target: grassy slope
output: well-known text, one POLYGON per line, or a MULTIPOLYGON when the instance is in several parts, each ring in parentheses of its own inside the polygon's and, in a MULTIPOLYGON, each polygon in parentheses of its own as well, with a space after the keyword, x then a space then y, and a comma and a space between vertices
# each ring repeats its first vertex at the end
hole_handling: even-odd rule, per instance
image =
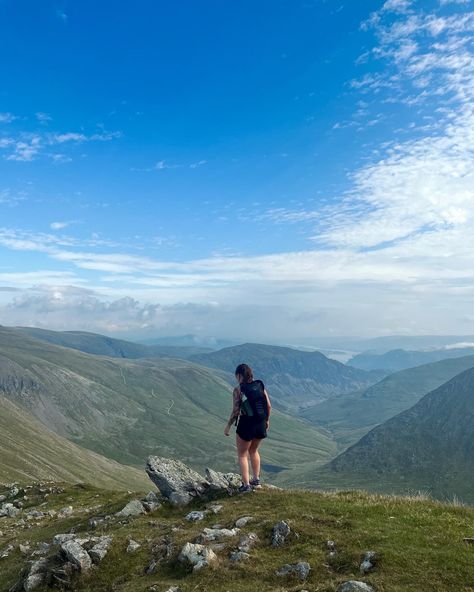
POLYGON ((402 371, 389 376, 378 383, 364 390, 346 395, 339 396, 326 401, 303 413, 304 417, 315 425, 326 428, 332 433, 342 449, 354 443, 376 425, 381 423, 412 406, 424 395, 468 368, 474 367, 474 356, 445 360, 402 371))
MULTIPOLYGON (((74 588, 77 592, 146 592, 154 584, 160 591, 177 584, 183 592, 244 592, 257 586, 261 592, 299 591, 303 588, 320 592, 335 592, 339 583, 351 579, 361 579, 372 585, 377 592, 472 592, 474 580, 473 548, 462 541, 463 537, 473 535, 474 509, 449 506, 427 500, 375 496, 357 492, 329 494, 299 491, 283 492, 262 490, 249 495, 222 499, 223 509, 218 517, 211 515, 202 522, 190 524, 184 520, 187 509, 174 509, 164 506, 150 516, 130 520, 127 524, 113 524, 103 531, 97 529, 93 534, 113 535, 112 547, 106 558, 92 574, 77 581, 74 588), (194 574, 188 572, 177 563, 176 558, 184 543, 195 539, 204 527, 210 526, 218 520, 225 527, 231 527, 236 519, 249 514, 256 519, 241 532, 255 531, 260 539, 247 563, 231 566, 227 558, 229 549, 218 552, 219 562, 217 566, 194 574), (147 576, 143 574, 152 557, 152 547, 166 535, 170 536, 174 549, 171 558, 161 566, 156 574, 147 576), (303 585, 293 578, 278 578, 273 572, 284 564, 307 560, 313 569, 309 580, 303 585), (298 535, 281 548, 272 549, 269 545, 272 524, 284 518, 298 535), (362 555, 366 550, 375 550, 381 558, 376 569, 371 575, 360 576, 358 568, 362 555), (142 543, 141 549, 131 555, 125 552, 128 537, 142 543), (334 559, 328 559, 325 542, 335 540, 338 552, 334 559)), ((58 509, 68 504, 74 507, 75 515, 65 519, 47 518, 28 530, 15 529, 12 519, 3 519, 0 549, 11 543, 17 547, 8 558, 1 560, 0 591, 6 591, 15 582, 26 561, 18 549, 18 543, 50 541, 54 534, 74 529, 78 532, 86 531, 88 515, 82 509, 98 506, 97 514, 119 510, 130 497, 124 494, 105 492, 92 488, 67 487, 63 494, 48 496, 45 509, 58 509)), ((44 499, 32 497, 36 507, 44 499)))
MULTIPOLYGON (((0 329, 0 388, 6 389, 11 399, 27 408, 53 431, 99 453, 124 463, 141 465, 149 454, 177 457, 200 469, 211 462, 218 468, 227 470, 235 465, 234 439, 223 436, 223 429, 231 408, 230 387, 212 371, 182 360, 121 360, 90 355, 15 335, 5 329, 0 329)), ((331 439, 303 421, 275 412, 272 417, 270 437, 264 448, 265 463, 282 467, 291 467, 315 461, 322 463, 334 456, 335 446, 331 439)))
POLYGON ((462 373, 425 396, 414 406, 375 428, 354 445, 330 463, 334 481, 340 473, 345 481, 351 476, 357 480, 364 479, 367 485, 380 487, 382 481, 385 490, 425 489, 437 497, 451 497, 455 496, 474 504, 474 448, 472 437, 474 430, 474 367, 462 373))
POLYGON ((76 483, 84 481, 93 482, 104 488, 112 488, 140 490, 147 486, 147 480, 142 471, 131 467, 126 467, 92 452, 81 448, 48 430, 23 410, 17 407, 0 395, 0 481, 7 482, 11 481, 28 482, 34 479, 44 479, 76 483))

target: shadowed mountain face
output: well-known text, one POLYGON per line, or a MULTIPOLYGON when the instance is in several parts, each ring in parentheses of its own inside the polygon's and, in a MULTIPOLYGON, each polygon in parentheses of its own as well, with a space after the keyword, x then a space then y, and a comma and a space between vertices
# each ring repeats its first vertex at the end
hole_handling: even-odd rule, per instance
POLYGON ((143 471, 123 465, 80 447, 50 431, 23 409, 15 405, 0 394, 0 482, 44 480, 66 481, 77 483, 82 481, 93 482, 98 486, 111 489, 123 489, 144 490, 149 487, 143 471))
POLYGON ((319 352, 310 352, 281 347, 256 344, 244 344, 210 353, 193 356, 191 360, 197 363, 226 372, 230 382, 235 383, 234 373, 236 366, 241 363, 248 363, 252 368, 256 378, 261 378, 267 386, 273 401, 281 409, 294 411, 314 405, 337 394, 350 392, 374 384, 384 375, 380 372, 370 373, 350 367, 328 358, 319 352))
POLYGON ((356 355, 346 363, 351 366, 368 371, 373 370, 385 370, 394 372, 414 367, 447 359, 463 357, 470 355, 474 355, 474 348, 469 348, 440 349, 431 351, 408 351, 401 349, 393 350, 383 354, 364 353, 356 355))
POLYGON ((7 328, 19 335, 32 337, 52 344, 79 350, 83 352, 98 355, 130 359, 165 357, 171 357, 184 358, 211 350, 205 347, 193 346, 155 345, 147 345, 109 337, 93 333, 77 331, 66 331, 60 332, 28 327, 7 328))
POLYGON ((471 368, 423 397, 416 405, 375 428, 349 449, 331 462, 329 466, 333 472, 344 474, 345 478, 355 475, 358 482, 363 478, 369 484, 378 482, 385 484, 385 489, 396 488, 413 488, 427 490, 438 496, 457 496, 474 503, 474 384, 474 368, 471 368))
POLYGON ((372 428, 414 405, 422 396, 438 387, 458 374, 474 366, 474 356, 459 358, 446 360, 413 368, 392 374, 376 384, 368 388, 355 393, 335 397, 303 412, 303 416, 314 424, 330 431, 342 449, 355 442, 372 428))
MULTIPOLYGON (((218 468, 228 470, 235 465, 234 440, 222 434, 232 406, 230 386, 212 370, 178 359, 128 360, 89 355, 76 350, 48 344, 0 327, 0 393, 26 409, 52 431, 87 448, 123 463, 139 465, 151 454, 181 458, 200 469, 211 462, 218 468)), ((271 422, 271 437, 265 444, 265 462, 276 467, 293 467, 311 461, 327 462, 335 453, 335 446, 331 439, 306 422, 275 412, 271 422)))

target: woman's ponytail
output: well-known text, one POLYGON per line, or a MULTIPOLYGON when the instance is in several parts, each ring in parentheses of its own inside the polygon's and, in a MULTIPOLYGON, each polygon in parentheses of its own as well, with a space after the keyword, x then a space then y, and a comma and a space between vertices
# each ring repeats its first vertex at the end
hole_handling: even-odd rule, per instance
POLYGON ((253 372, 251 368, 246 364, 241 364, 239 365, 238 365, 235 371, 235 376, 239 375, 243 377, 244 384, 245 383, 249 383, 253 382, 254 378, 253 377, 253 372))

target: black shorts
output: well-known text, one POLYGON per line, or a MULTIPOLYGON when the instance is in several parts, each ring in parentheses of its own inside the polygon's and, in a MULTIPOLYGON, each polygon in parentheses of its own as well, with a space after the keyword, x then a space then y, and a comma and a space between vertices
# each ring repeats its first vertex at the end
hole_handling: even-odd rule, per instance
POLYGON ((250 441, 254 439, 263 439, 267 437, 266 424, 266 419, 258 419, 256 420, 252 417, 242 415, 239 419, 237 427, 237 433, 240 437, 242 439, 246 441, 250 441))

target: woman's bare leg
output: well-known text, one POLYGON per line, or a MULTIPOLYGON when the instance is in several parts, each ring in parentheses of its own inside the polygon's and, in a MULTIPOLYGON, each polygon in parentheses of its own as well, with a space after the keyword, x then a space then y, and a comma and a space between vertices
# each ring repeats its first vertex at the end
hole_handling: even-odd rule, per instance
POLYGON ((250 444, 249 451, 249 455, 253 473, 253 478, 260 479, 260 456, 258 450, 258 448, 262 440, 263 439, 253 439, 250 444))
POLYGON ((249 485, 249 449, 251 445, 251 441, 247 441, 242 439, 239 435, 236 435, 237 449, 239 463, 242 479, 244 485, 249 485))

